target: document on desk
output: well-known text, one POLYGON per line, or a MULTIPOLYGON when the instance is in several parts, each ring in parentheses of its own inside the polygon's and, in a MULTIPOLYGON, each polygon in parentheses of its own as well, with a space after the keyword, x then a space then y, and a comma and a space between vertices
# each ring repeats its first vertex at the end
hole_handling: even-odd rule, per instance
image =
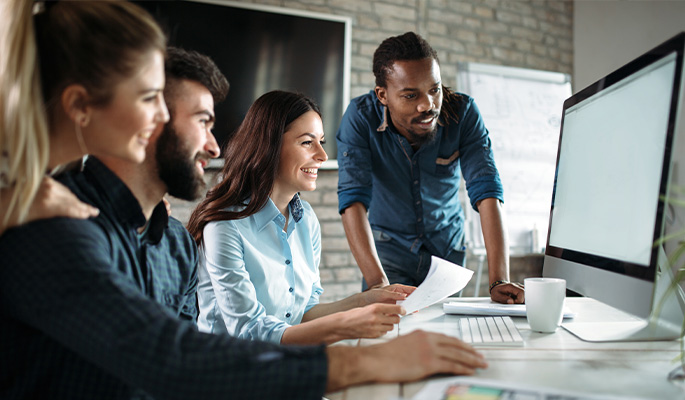
POLYGON ((615 396, 599 395, 557 390, 548 388, 497 381, 466 377, 454 377, 429 381, 411 400, 433 400, 437 399, 452 400, 470 400, 474 399, 485 400, 620 400, 631 400, 623 396, 615 396))
POLYGON ((473 271, 435 256, 432 256, 431 265, 430 269, 424 281, 418 286, 416 290, 400 303, 405 308, 407 315, 438 302, 463 289, 470 280, 473 274, 473 271))
MULTIPOLYGON (((525 304, 502 304, 489 301, 484 302, 462 301, 451 301, 443 304, 443 311, 447 314, 480 315, 511 316, 526 316, 526 311, 525 304)), ((563 318, 574 318, 577 314, 564 305, 563 314, 563 318)))

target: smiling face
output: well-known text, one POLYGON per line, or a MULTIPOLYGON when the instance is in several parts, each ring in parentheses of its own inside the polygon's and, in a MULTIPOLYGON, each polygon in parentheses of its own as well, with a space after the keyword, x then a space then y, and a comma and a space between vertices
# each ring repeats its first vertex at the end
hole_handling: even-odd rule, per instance
POLYGON ((88 152, 93 155, 110 156, 138 163, 142 162, 145 158, 148 141, 158 124, 168 122, 169 115, 164 101, 162 92, 165 80, 163 55, 160 51, 154 50, 140 57, 140 66, 135 75, 121 79, 114 88, 111 101, 106 106, 91 106, 88 122, 84 124, 83 135, 88 152))
POLYGON ((283 135, 280 160, 273 191, 274 197, 280 197, 289 201, 298 191, 315 191, 318 171, 322 163, 328 159, 327 155, 323 148, 324 136, 322 121, 319 115, 314 111, 308 111, 292 122, 283 135))
POLYGON ((376 86, 375 91, 379 101, 387 107, 392 125, 411 143, 418 146, 430 140, 435 134, 443 96, 439 65, 433 57, 419 60, 403 60, 394 62, 392 70, 387 74, 387 87, 376 86))
POLYGON ((218 158, 220 151, 212 131, 215 119, 214 114, 214 103, 212 95, 208 89, 197 81, 183 80, 174 84, 172 99, 168 99, 173 116, 172 121, 167 124, 157 140, 155 147, 155 157, 160 178, 166 185, 170 195, 186 200, 193 200, 200 196, 205 186, 204 177, 204 169, 212 158, 218 158))

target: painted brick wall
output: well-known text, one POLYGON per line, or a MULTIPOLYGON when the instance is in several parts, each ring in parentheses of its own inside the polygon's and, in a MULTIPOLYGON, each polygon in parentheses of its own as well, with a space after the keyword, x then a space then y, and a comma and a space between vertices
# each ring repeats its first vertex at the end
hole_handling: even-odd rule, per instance
MULTIPOLYGON (((441 74, 446 85, 456 88, 456 62, 476 62, 561 72, 571 74, 573 70, 573 49, 572 32, 573 2, 558 0, 390 0, 384 1, 362 0, 257 0, 240 2, 268 5, 352 17, 351 97, 365 93, 373 87, 374 79, 371 69, 373 52, 383 39, 412 30, 420 34, 438 51, 441 64, 441 74)), ((360 290, 361 274, 348 247, 340 217, 337 212, 337 170, 319 171, 318 190, 302 195, 314 208, 322 226, 322 248, 321 276, 325 291, 323 301, 337 300, 360 290)), ((511 267, 512 279, 521 281, 526 276, 540 275, 541 257, 512 258, 511 267)), ((182 221, 186 221, 195 204, 171 199, 174 215, 182 221)), ((479 294, 487 293, 487 261, 479 294)), ((469 257, 465 266, 475 269, 478 261, 469 257)), ((473 280, 465 290, 465 296, 474 294, 473 280)), ((335 132, 327 132, 330 138, 335 132)))

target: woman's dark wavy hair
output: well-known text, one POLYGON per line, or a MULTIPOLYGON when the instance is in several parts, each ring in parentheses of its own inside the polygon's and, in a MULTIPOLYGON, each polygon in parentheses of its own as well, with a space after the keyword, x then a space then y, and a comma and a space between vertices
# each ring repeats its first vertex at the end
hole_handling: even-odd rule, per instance
MULTIPOLYGON (((375 51, 373 58, 373 71, 377 86, 382 87, 387 87, 387 79, 388 75, 393 69, 394 63, 398 61, 432 59, 439 63, 437 52, 430 46, 428 42, 419 35, 413 32, 407 32, 401 35, 388 38, 383 41, 375 51)), ((451 90, 450 88, 443 85, 443 103, 440 115, 441 119, 448 125, 451 119, 458 123, 458 118, 456 110, 461 100, 461 96, 451 90)))
POLYGON ((298 93, 282 91, 272 91, 263 95, 252 104, 241 124, 224 147, 224 166, 221 172, 221 181, 208 192, 205 198, 195 209, 191 215, 187 227, 189 231, 198 245, 202 242, 204 228, 209 222, 244 218, 254 214, 264 207, 273 188, 280 159, 283 134, 288 130, 290 124, 308 111, 314 111, 321 116, 319 108, 310 98, 298 93), (246 206, 238 211, 227 211, 226 207, 246 206))

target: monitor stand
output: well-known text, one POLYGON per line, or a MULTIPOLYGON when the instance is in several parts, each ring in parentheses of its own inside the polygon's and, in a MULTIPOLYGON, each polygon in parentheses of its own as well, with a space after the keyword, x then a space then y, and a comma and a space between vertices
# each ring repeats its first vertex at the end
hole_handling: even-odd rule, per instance
POLYGON ((650 317, 646 320, 635 318, 629 321, 591 322, 563 322, 562 327, 581 339, 590 342, 645 341, 674 340, 683 337, 685 309, 685 295, 680 285, 676 282, 663 247, 659 246, 659 260, 650 317))

